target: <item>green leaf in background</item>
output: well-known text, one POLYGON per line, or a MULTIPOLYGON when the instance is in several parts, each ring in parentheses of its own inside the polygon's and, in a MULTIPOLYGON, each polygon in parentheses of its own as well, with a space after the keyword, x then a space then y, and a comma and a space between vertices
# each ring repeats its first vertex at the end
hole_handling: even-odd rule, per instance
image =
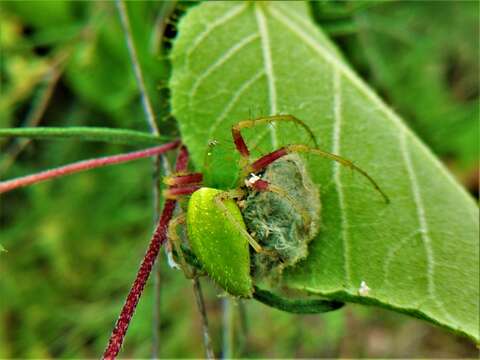
MULTIPOLYGON (((122 31, 114 2, 99 2, 90 4, 87 8, 90 20, 91 34, 84 39, 74 51, 66 73, 69 84, 85 102, 90 103, 112 115, 120 117, 129 103, 138 100, 138 93, 133 74, 124 37, 120 35, 122 31)), ((143 2, 142 6, 134 7, 136 15, 140 15, 139 11, 143 13, 143 33, 147 36, 152 28, 154 11, 147 18, 145 14, 149 2, 143 2)), ((157 73, 163 71, 163 67, 157 66, 156 71, 151 72, 151 81, 158 80, 157 73)), ((141 42, 145 46, 149 43, 141 42)), ((137 16, 133 16, 135 21, 137 16)))
MULTIPOLYGON (((331 43, 311 21, 305 4, 288 2, 254 3, 202 3, 190 11, 179 23, 179 34, 172 53, 173 72, 171 82, 173 111, 180 124, 182 135, 191 152, 196 167, 201 169, 210 140, 228 139, 231 124, 253 116, 286 113, 292 114, 307 122, 317 136, 320 147, 348 158, 367 171, 391 198, 391 204, 386 205, 364 179, 329 161, 308 156, 309 170, 322 191, 322 224, 320 234, 311 244, 309 258, 284 276, 284 285, 331 298, 378 305, 426 319, 479 341, 478 318, 479 279, 478 270, 478 209, 472 198, 465 192, 432 154, 401 121, 347 65, 331 43), (363 280, 370 291, 358 291, 363 280)), ((305 142, 303 132, 279 124, 251 131, 247 136, 250 144, 254 143, 264 152, 286 143, 305 142)), ((208 185, 230 187, 237 171, 235 161, 224 160, 206 168, 210 181, 208 185)), ((215 152, 219 158, 229 159, 235 154, 220 147, 215 152)))

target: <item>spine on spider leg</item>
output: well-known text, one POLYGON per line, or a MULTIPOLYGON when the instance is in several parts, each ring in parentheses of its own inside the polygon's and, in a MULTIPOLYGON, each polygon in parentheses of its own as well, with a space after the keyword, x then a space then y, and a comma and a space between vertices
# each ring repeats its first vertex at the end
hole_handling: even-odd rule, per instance
MULTIPOLYGON (((168 225, 173 215, 176 205, 176 200, 166 200, 162 214, 149 246, 136 277, 121 312, 111 336, 106 350, 103 355, 103 359, 115 359, 122 345, 131 319, 134 313, 139 300, 152 269, 159 252, 160 246, 167 240, 167 231, 168 225)), ((186 148, 182 146, 179 152, 176 163, 176 169, 179 173, 185 171, 187 168, 189 156, 186 148)))

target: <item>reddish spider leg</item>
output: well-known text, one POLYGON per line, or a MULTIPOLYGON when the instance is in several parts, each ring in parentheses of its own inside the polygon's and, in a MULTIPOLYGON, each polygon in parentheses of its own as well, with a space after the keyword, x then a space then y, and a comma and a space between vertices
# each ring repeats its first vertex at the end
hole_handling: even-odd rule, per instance
MULTIPOLYGON (((244 168, 244 174, 256 173, 262 170, 271 163, 284 156, 291 153, 309 153, 335 161, 358 172, 368 179, 371 184, 381 195, 386 203, 390 201, 388 197, 374 180, 368 173, 351 162, 351 161, 334 154, 300 144, 296 144, 292 145, 288 145, 263 156, 259 159, 244 168)), ((258 180, 252 184, 252 187, 259 191, 270 191, 268 182, 262 180, 258 180)))
MULTIPOLYGON (((158 225, 154 233, 144 258, 126 300, 111 336, 107 347, 103 355, 103 359, 114 359, 117 355, 121 347, 130 322, 159 252, 160 246, 164 244, 167 239, 167 231, 168 225, 173 215, 177 201, 174 197, 166 200, 158 225)), ((183 176, 179 176, 179 182, 170 185, 173 192, 181 192, 190 191, 197 185, 192 185, 187 180, 187 176, 191 176, 195 179, 201 179, 201 174, 190 174, 183 176)), ((176 162, 176 172, 180 174, 186 173, 189 156, 186 148, 183 145, 180 149, 176 162)))
MULTIPOLYGON (((250 153, 246 144, 241 134, 242 129, 256 126, 265 123, 281 121, 289 121, 297 123, 303 126, 312 137, 312 132, 304 122, 290 115, 277 115, 258 119, 241 121, 232 127, 232 136, 236 147, 242 158, 241 161, 243 168, 241 175, 241 179, 247 178, 249 174, 254 174, 262 170, 267 166, 282 157, 292 153, 309 153, 335 161, 358 172, 368 179, 371 184, 381 195, 384 199, 386 203, 389 203, 389 199, 372 177, 365 171, 357 166, 349 160, 334 154, 315 148, 310 147, 302 144, 296 144, 284 146, 265 155, 252 163, 249 160, 250 153)), ((278 192, 266 181, 255 177, 248 181, 248 186, 258 191, 269 191, 278 192)))
POLYGON ((270 124, 276 122, 292 122, 296 124, 301 126, 307 132, 311 139, 314 145, 314 148, 318 148, 317 143, 315 136, 313 132, 304 122, 297 118, 292 115, 271 115, 273 116, 261 117, 256 119, 248 120, 244 120, 239 122, 232 127, 232 135, 236 148, 244 159, 249 160, 250 152, 241 134, 241 129, 248 128, 263 124, 270 124))

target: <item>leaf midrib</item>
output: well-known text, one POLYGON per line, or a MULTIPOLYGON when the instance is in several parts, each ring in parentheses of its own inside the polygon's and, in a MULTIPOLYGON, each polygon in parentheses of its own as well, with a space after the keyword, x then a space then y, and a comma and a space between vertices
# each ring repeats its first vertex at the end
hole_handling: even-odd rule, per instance
MULTIPOLYGON (((264 70, 268 81, 269 101, 270 108, 268 113, 271 115, 275 115, 278 113, 277 92, 275 84, 275 77, 273 69, 272 57, 267 23, 262 8, 265 7, 256 2, 255 7, 255 15, 262 45, 262 51, 264 66, 264 70)), ((278 137, 276 129, 276 124, 272 123, 270 127, 272 148, 278 148, 278 137)))

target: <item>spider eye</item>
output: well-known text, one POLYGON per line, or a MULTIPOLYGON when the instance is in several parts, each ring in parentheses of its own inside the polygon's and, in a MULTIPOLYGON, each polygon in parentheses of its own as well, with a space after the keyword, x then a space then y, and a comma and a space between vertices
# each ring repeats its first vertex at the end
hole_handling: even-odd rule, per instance
POLYGON ((208 141, 208 146, 211 147, 217 146, 219 143, 219 141, 215 139, 212 139, 208 141))

